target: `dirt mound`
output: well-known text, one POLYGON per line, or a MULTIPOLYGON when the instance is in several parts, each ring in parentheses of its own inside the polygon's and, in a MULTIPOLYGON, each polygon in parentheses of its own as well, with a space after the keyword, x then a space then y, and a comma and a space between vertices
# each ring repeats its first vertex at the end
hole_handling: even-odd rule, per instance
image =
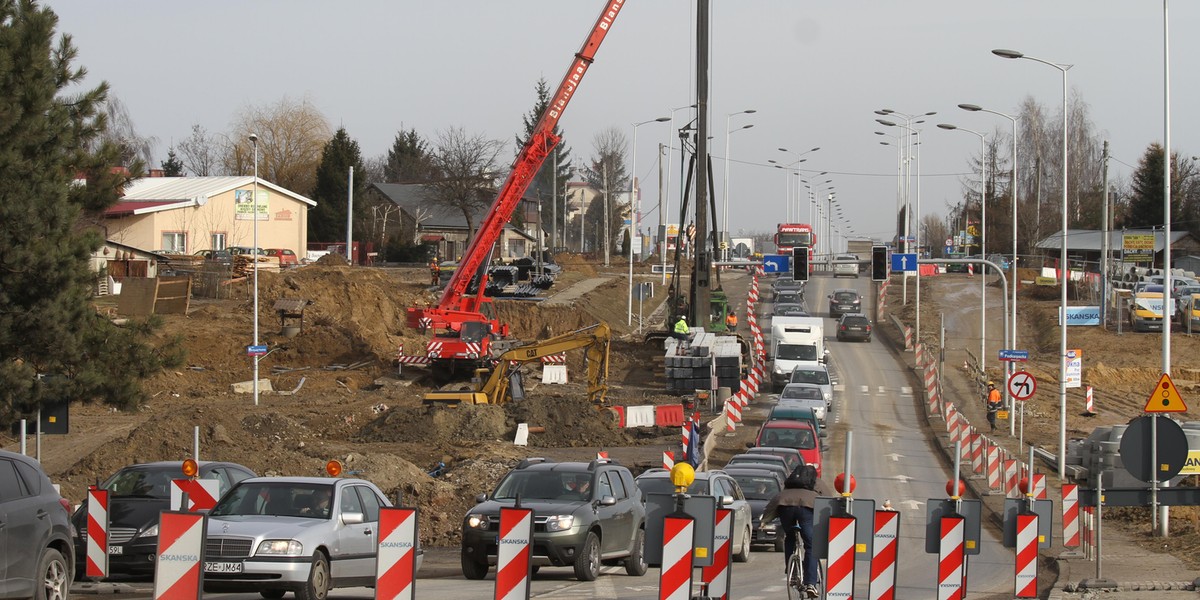
POLYGON ((562 253, 554 255, 554 261, 568 271, 575 272, 587 277, 592 277, 596 275, 596 270, 590 263, 586 261, 582 255, 571 253, 562 253))
POLYGON ((318 265, 329 267, 344 266, 349 266, 349 263, 343 255, 335 253, 329 253, 321 256, 315 263, 318 265))

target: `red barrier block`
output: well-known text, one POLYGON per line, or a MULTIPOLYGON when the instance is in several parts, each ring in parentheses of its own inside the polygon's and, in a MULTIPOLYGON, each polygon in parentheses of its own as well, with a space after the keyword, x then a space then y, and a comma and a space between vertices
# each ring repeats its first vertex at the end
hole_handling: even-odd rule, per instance
POLYGON ((684 411, 682 405, 665 405, 656 407, 655 425, 662 427, 682 427, 684 420, 684 411))

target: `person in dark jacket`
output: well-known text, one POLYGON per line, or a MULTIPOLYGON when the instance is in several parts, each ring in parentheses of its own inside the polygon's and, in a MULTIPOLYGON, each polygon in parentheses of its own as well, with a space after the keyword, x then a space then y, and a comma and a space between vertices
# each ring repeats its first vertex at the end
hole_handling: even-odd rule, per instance
POLYGON ((803 571, 803 582, 806 596, 816 598, 818 594, 819 566, 817 557, 813 551, 813 514, 816 498, 820 496, 834 496, 834 490, 816 475, 816 468, 810 465, 805 465, 796 469, 785 481, 785 489, 771 499, 764 511, 760 523, 765 524, 770 523, 775 517, 779 518, 781 532, 784 536, 784 556, 785 570, 791 555, 795 552, 797 543, 796 536, 798 530, 804 548, 803 571))

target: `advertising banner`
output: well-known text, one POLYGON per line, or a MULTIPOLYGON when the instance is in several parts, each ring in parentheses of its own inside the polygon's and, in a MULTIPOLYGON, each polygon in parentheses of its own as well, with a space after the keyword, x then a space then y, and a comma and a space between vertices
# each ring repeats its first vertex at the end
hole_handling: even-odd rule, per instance
MULTIPOLYGON (((256 211, 255 206, 253 190, 235 190, 235 198, 234 211, 236 220, 254 220, 256 211)), ((258 191, 257 214, 257 220, 261 221, 265 221, 269 220, 269 202, 268 191, 260 188, 258 191)))

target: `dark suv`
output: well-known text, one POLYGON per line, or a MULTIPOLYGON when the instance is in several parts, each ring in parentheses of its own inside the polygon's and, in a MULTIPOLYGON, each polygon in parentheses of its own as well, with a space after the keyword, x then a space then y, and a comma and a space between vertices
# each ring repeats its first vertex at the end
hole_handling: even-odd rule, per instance
POLYGON ((69 520, 69 503, 61 497, 37 462, 23 455, 0 450, 0 549, 5 549, 0 554, 0 598, 39 598, 64 599, 69 596, 74 559, 69 520))
POLYGON ((838 341, 845 341, 853 339, 867 342, 871 342, 871 333, 872 329, 870 320, 864 315, 860 313, 844 313, 838 322, 836 337, 838 341))
POLYGON ((477 505, 468 511, 463 521, 461 563, 464 577, 474 580, 484 579, 497 558, 500 507, 513 505, 519 495, 522 507, 534 509, 534 517, 531 561, 535 571, 542 566, 572 566, 576 577, 583 582, 597 579, 602 564, 623 564, 628 574, 641 577, 647 570, 644 554, 645 535, 644 531, 645 513, 641 493, 628 469, 606 458, 587 462, 552 463, 540 458, 524 459, 501 480, 491 495, 481 494, 477 499, 477 505))
POLYGON ((829 296, 829 313, 831 318, 837 318, 846 313, 861 313, 861 297, 856 290, 842 288, 834 290, 829 296))

